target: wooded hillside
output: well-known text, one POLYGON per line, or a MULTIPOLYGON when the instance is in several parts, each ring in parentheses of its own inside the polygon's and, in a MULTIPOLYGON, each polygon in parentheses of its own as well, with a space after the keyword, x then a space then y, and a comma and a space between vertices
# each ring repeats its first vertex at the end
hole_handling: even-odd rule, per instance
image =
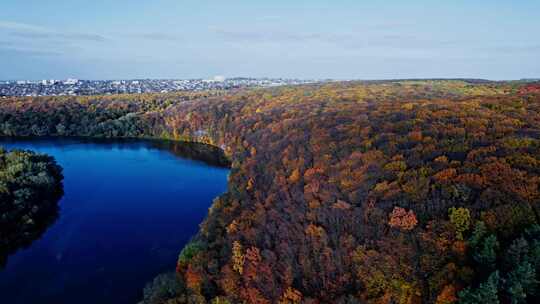
POLYGON ((462 81, 350 82, 242 91, 226 94, 127 95, 123 96, 16 98, 0 100, 0 135, 131 137, 151 137, 204 142, 223 148, 232 161, 228 192, 214 201, 198 235, 181 253, 177 267, 178 280, 157 280, 148 289, 146 303, 441 303, 535 303, 540 269, 539 185, 540 177, 540 85, 536 83, 477 83, 462 81))

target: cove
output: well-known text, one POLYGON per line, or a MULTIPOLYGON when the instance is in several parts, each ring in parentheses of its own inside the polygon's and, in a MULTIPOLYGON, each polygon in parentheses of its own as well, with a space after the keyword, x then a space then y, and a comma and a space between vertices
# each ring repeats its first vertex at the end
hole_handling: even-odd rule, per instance
POLYGON ((198 225, 203 221, 214 198, 226 191, 228 170, 225 166, 226 160, 216 150, 204 145, 172 142, 132 140, 96 140, 54 138, 36 139, 10 139, 2 138, 0 145, 7 149, 27 149, 53 156, 64 169, 64 195, 60 201, 58 217, 40 238, 27 247, 19 250, 7 258, 7 264, 0 271, 0 292, 3 303, 135 303, 142 298, 143 287, 157 275, 174 269, 178 255, 182 248, 198 230, 198 225))

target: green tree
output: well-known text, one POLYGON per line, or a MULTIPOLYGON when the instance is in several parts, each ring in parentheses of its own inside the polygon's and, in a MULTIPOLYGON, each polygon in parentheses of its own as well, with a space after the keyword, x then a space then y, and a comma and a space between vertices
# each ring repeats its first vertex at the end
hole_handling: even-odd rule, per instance
POLYGON ((518 265, 525 261, 528 261, 529 257, 529 252, 530 248, 528 243, 526 239, 521 237, 512 242, 510 246, 506 251, 506 253, 504 257, 506 266, 507 268, 512 269, 516 265, 518 265))
POLYGON ((497 257, 497 251, 499 247, 499 243, 495 235, 490 235, 486 237, 476 249, 473 256, 474 260, 486 268, 491 269, 495 269, 495 264, 497 257))
POLYGON ((487 233, 487 229, 485 223, 482 221, 478 221, 476 224, 474 229, 472 235, 469 240, 469 245, 474 248, 475 247, 479 244, 486 235, 487 233))
POLYGON ((536 279, 536 272, 530 263, 524 262, 517 266, 508 276, 506 280, 506 289, 508 293, 513 304, 526 303, 527 295, 533 295, 536 293, 538 282, 536 279))
POLYGON ((499 272, 495 270, 489 277, 486 282, 482 283, 479 287, 475 289, 467 288, 459 292, 459 304, 499 304, 498 288, 500 281, 499 272))
POLYGON ((198 242, 191 242, 185 246, 182 250, 179 256, 178 262, 181 263, 187 263, 197 254, 202 250, 202 245, 198 242))

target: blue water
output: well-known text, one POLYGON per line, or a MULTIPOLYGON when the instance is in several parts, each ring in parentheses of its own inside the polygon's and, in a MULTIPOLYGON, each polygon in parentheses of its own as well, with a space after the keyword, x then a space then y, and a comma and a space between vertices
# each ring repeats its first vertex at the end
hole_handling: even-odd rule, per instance
POLYGON ((112 142, 98 143, 67 139, 0 141, 0 146, 35 150, 54 156, 64 170, 64 195, 59 204, 60 210, 58 219, 48 229, 39 240, 9 256, 6 267, 0 271, 0 302, 13 304, 52 303, 134 303, 141 299, 143 286, 159 273, 174 270, 177 257, 181 249, 198 230, 198 226, 206 215, 213 199, 226 190, 228 169, 209 165, 202 162, 172 154, 162 148, 156 148, 152 142, 112 142))

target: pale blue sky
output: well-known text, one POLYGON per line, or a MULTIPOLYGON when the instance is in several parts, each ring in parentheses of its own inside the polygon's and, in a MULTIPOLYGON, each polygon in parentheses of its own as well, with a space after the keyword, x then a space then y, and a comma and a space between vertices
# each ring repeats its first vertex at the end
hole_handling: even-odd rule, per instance
POLYGON ((353 1, 338 0, 330 1, 315 0, 307 1, 277 0, 270 1, 210 0, 185 1, 179 0, 2 0, 0 7, 0 79, 61 79, 71 77, 82 79, 157 78, 203 78, 215 75, 236 76, 359 79, 450 77, 469 77, 495 79, 513 79, 540 76, 540 1, 519 0, 509 1, 489 0, 423 1, 419 0, 353 1))

